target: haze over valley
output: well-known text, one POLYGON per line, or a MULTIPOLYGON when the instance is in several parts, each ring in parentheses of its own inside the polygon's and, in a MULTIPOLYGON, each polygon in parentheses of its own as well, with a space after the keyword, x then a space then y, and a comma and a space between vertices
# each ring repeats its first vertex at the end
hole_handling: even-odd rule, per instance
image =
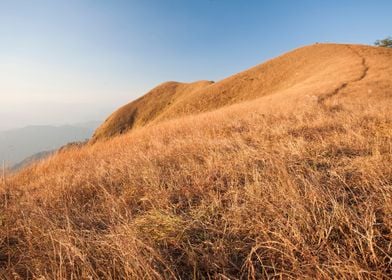
POLYGON ((41 152, 45 152, 54 151, 64 145, 71 142, 84 141, 90 138, 100 122, 96 121, 71 125, 55 126, 28 126, 23 128, 1 131, 0 132, 0 160, 5 163, 9 168, 29 157, 41 152))

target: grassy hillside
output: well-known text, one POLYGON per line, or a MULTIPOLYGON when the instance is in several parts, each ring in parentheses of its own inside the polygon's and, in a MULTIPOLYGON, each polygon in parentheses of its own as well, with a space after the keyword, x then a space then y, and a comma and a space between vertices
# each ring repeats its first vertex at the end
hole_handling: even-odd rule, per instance
POLYGON ((96 140, 103 139, 124 133, 133 128, 139 126, 143 126, 151 122, 156 119, 174 103, 179 98, 184 95, 187 96, 193 92, 212 84, 214 82, 202 81, 191 83, 167 82, 162 84, 152 90, 144 96, 122 107, 108 118, 96 131, 91 142, 95 142, 96 140))
POLYGON ((302 96, 307 94, 317 97, 329 93, 347 81, 354 80, 362 75, 361 59, 358 50, 367 48, 356 46, 330 44, 318 44, 298 49, 216 83, 203 81, 189 84, 171 82, 160 85, 142 97, 121 108, 112 114, 96 132, 92 140, 95 141, 123 133, 130 129, 165 120, 201 112, 209 111, 244 101, 253 100, 265 96, 279 96, 279 103, 282 99, 280 96, 288 94, 290 98, 294 98, 298 95, 302 96))
POLYGON ((64 151, 5 180, 1 185, 0 274, 4 278, 95 279, 384 279, 392 278, 392 122, 392 50, 352 45, 315 45, 298 50, 215 84, 201 82, 197 86, 171 83, 162 86, 171 89, 169 98, 155 89, 156 98, 147 97, 119 110, 127 116, 128 111, 137 110, 130 126, 116 123, 126 134, 113 138, 118 132, 109 125, 113 119, 125 120, 115 114, 97 132, 94 144, 64 151), (190 93, 176 89, 190 86, 190 93))

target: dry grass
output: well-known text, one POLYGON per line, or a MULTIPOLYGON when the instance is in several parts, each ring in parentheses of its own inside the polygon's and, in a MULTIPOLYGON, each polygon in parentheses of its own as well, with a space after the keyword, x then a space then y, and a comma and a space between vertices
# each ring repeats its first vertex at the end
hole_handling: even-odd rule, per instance
POLYGON ((156 87, 147 94, 136 100, 120 108, 107 119, 94 134, 91 142, 96 142, 96 141, 112 137, 126 132, 134 128, 144 126, 154 121, 164 112, 174 105, 173 104, 183 96, 189 96, 193 92, 207 87, 214 82, 208 81, 199 81, 192 83, 166 82, 156 87))
MULTIPOLYGON (((279 96, 279 103, 282 95, 294 96, 330 94, 332 90, 337 88, 347 82, 360 78, 363 72, 360 53, 368 51, 370 56, 376 58, 380 57, 380 48, 354 45, 324 44, 317 44, 300 48, 247 70, 215 83, 204 81, 192 83, 185 83, 169 82, 161 84, 142 97, 126 105, 113 113, 97 131, 93 138, 93 142, 108 138, 125 132, 131 129, 161 122, 166 120, 203 112, 215 110, 226 106, 267 96, 279 96)), ((385 55, 381 55, 385 60, 385 55)))
MULTIPOLYGON (((363 68, 349 75, 346 86, 332 95, 323 91, 316 93, 327 98, 314 98, 294 92, 264 97, 206 113, 189 116, 135 129, 129 133, 103 142, 62 152, 48 160, 9 177, 2 185, 0 226, 0 275, 4 278, 99 279, 388 279, 392 277, 392 139, 391 91, 392 87, 390 61, 373 56, 365 61, 369 71, 360 79, 363 68)), ((363 64, 358 58, 358 68, 363 64)))

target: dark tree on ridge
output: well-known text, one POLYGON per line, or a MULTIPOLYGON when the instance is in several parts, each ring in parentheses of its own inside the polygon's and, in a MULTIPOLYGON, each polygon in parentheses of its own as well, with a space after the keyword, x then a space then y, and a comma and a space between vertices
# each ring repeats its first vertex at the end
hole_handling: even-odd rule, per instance
POLYGON ((392 48, 392 37, 388 37, 386 38, 381 40, 377 40, 374 44, 377 46, 382 47, 387 47, 392 48))

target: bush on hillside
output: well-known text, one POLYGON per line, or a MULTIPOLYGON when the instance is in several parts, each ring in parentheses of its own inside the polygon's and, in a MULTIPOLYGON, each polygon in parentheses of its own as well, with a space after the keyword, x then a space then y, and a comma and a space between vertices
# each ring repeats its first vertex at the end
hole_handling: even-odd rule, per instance
POLYGON ((392 36, 391 38, 390 36, 386 38, 381 40, 377 40, 375 43, 376 46, 383 47, 387 47, 392 48, 392 36))

